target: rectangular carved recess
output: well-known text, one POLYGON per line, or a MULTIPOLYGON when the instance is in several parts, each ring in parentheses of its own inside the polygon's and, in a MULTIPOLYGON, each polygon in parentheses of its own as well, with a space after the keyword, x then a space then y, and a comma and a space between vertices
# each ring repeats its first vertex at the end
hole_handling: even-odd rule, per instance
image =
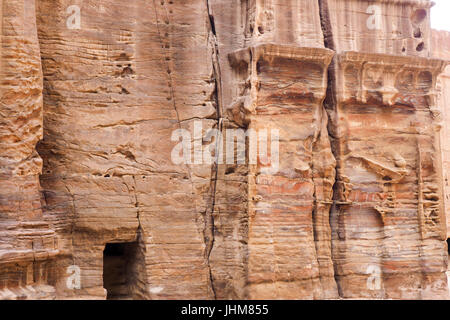
POLYGON ((327 118, 322 103, 325 96, 328 66, 334 54, 328 49, 269 44, 263 44, 234 52, 228 56, 234 71, 236 80, 234 105, 229 110, 229 119, 256 132, 275 129, 279 134, 279 166, 274 170, 274 155, 269 152, 270 161, 265 164, 249 165, 248 184, 248 272, 246 286, 247 297, 253 299, 273 298, 276 291, 276 298, 294 299, 299 296, 306 298, 337 298, 337 289, 334 281, 329 242, 330 233, 328 220, 335 174, 335 161, 331 153, 327 130, 327 118))
POLYGON ((333 259, 336 264, 336 277, 343 297, 394 298, 420 298, 419 286, 432 288, 422 291, 438 294, 439 288, 433 287, 442 276, 442 255, 440 249, 445 238, 445 214, 442 204, 441 160, 439 156, 439 113, 436 107, 435 80, 445 65, 443 61, 417 57, 404 57, 380 54, 346 52, 337 56, 335 70, 335 108, 329 102, 328 109, 333 125, 334 149, 337 162, 337 181, 334 194, 335 204, 332 211, 331 227, 333 231, 333 259), (375 273, 380 279, 379 286, 368 285, 375 273), (430 274, 428 278, 423 278, 422 273, 426 268, 430 274), (402 288, 398 287, 400 282, 404 284, 402 288))

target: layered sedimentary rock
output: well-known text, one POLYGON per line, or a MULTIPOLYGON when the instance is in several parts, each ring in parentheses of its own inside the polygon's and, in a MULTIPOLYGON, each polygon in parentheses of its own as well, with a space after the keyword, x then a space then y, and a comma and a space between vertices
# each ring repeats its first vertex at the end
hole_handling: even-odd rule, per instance
MULTIPOLYGON (((448 137, 450 136, 450 113, 448 109, 450 102, 450 66, 447 66, 445 70, 438 78, 437 86, 438 92, 438 102, 441 114, 442 127, 441 134, 441 148, 443 163, 442 162, 443 170, 443 179, 445 195, 445 207, 447 214, 447 237, 450 237, 450 217, 449 213, 450 207, 450 146, 448 137)), ((432 37, 432 42, 433 56, 438 59, 443 59, 448 62, 450 62, 450 33, 447 31, 437 31, 433 30, 432 37)))
POLYGON ((328 214, 331 201, 335 162, 331 152, 326 126, 327 120, 322 104, 325 94, 327 79, 326 71, 333 55, 332 51, 324 48, 321 28, 318 2, 310 1, 266 2, 213 1, 211 7, 217 35, 221 76, 221 98, 224 129, 237 127, 257 135, 266 130, 269 138, 273 134, 279 134, 279 159, 275 159, 274 146, 268 141, 267 161, 251 165, 249 158, 246 164, 236 166, 228 165, 219 166, 214 217, 215 227, 214 244, 210 258, 215 291, 218 298, 282 299, 313 298, 338 298, 330 252, 328 214), (229 22, 231 16, 238 20, 229 22))
POLYGON ((347 298, 381 298, 410 299, 446 297, 448 292, 444 273, 447 261, 444 212, 439 131, 439 116, 436 93, 436 82, 445 65, 443 61, 430 59, 429 1, 356 1, 328 0, 322 2, 321 10, 327 46, 337 51, 337 55, 330 70, 330 81, 326 105, 331 120, 330 133, 337 164, 337 180, 334 190, 334 202, 331 214, 332 249, 337 281, 341 296, 347 298), (349 18, 349 12, 356 12, 349 18))
MULTIPOLYGON (((268 0, 111 1, 25 0, 1 2, 0 117, 0 298, 127 299, 323 299, 353 298, 426 299, 447 298, 447 252, 444 201, 445 187, 441 151, 446 159, 446 127, 440 132, 441 118, 446 119, 446 76, 439 76, 449 56, 445 45, 431 53, 430 1, 416 0, 268 0), (206 154, 211 151, 215 161, 206 161, 206 154)), ((436 34, 434 44, 450 41, 445 35, 436 34)))
POLYGON ((66 28, 66 9, 70 3, 66 1, 43 1, 38 6, 38 26, 44 73, 45 134, 39 150, 44 159, 44 172, 41 179, 47 202, 46 210, 52 215, 60 233, 67 242, 65 246, 67 257, 60 262, 63 269, 72 264, 81 267, 81 290, 65 290, 68 295, 88 295, 104 297, 103 280, 103 252, 106 243, 129 242, 137 241, 141 253, 137 290, 132 290, 131 298, 212 298, 207 256, 208 247, 206 211, 210 202, 211 166, 176 165, 171 160, 171 152, 176 142, 171 142, 172 133, 178 129, 191 129, 196 118, 202 120, 204 129, 217 125, 211 37, 205 1, 172 2, 156 1, 111 1, 99 4, 97 0, 80 3, 81 29, 66 28))
POLYGON ((431 41, 430 12, 431 2, 426 0, 320 0, 321 7, 322 23, 324 27, 326 45, 338 52, 351 51, 389 54, 392 55, 399 55, 429 57, 431 41))
POLYGON ((380 298, 411 298, 432 297, 446 288, 442 273, 445 263, 445 220, 440 185, 439 141, 432 111, 436 101, 432 86, 443 65, 442 61, 424 60, 420 58, 386 57, 382 55, 350 53, 341 54, 336 66, 340 79, 336 88, 337 105, 332 112, 336 120, 335 145, 338 164, 338 182, 335 188, 335 200, 332 214, 333 252, 337 278, 344 297, 358 297, 365 294, 369 297, 380 298), (379 278, 378 291, 366 286, 366 290, 362 290, 373 272, 379 278))
MULTIPOLYGON (((441 114, 441 120, 442 126, 440 138, 441 136, 442 169, 443 168, 442 172, 444 191, 444 204, 447 220, 447 248, 450 247, 450 181, 449 183, 450 175, 450 147, 448 138, 450 135, 450 113, 448 109, 450 102, 450 66, 447 65, 446 69, 438 78, 437 86, 438 92, 438 102, 441 114)), ((450 33, 447 31, 437 31, 433 30, 432 35, 432 42, 433 56, 450 62, 450 33)), ((448 266, 447 277, 450 284, 450 266, 448 266)))
POLYGON ((43 130, 42 119, 42 79, 40 54, 36 30, 35 7, 35 0, 19 1, 0 1, 0 46, 0 162, 0 299, 43 298, 51 298, 55 296, 55 290, 52 285, 55 279, 54 259, 58 252, 54 229, 44 220, 42 211, 39 175, 42 170, 42 161, 35 148, 42 135, 43 130))
MULTIPOLYGON (((236 231, 246 231, 247 248, 245 257, 247 277, 242 298, 260 299, 277 297, 295 299, 300 295, 306 298, 338 297, 330 258, 328 213, 331 202, 335 160, 332 156, 326 129, 327 120, 322 104, 325 95, 326 71, 333 54, 330 50, 319 48, 307 48, 270 44, 261 44, 237 51, 230 55, 231 64, 234 68, 238 90, 233 109, 229 110, 233 123, 244 125, 245 129, 259 136, 265 129, 268 135, 278 135, 279 141, 274 144, 271 136, 266 156, 256 164, 248 166, 246 191, 248 198, 244 210, 247 214, 248 229, 242 229, 236 231)), ((229 225, 239 225, 240 219, 224 221, 219 206, 215 213, 216 228, 215 245, 212 253, 213 279, 225 286, 216 288, 216 292, 222 298, 232 298, 221 268, 221 263, 235 240, 229 235, 223 240, 220 235, 222 230, 227 231, 229 225)), ((263 147, 259 144, 259 157, 263 147)), ((219 184, 217 192, 222 192, 219 184)))

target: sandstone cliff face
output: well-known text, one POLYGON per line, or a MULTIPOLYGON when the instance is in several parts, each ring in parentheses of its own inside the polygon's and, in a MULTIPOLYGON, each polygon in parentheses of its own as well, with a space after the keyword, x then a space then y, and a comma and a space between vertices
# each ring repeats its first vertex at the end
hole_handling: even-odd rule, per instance
MULTIPOLYGON (((449 161, 450 157, 450 148, 448 139, 450 132, 450 114, 448 110, 448 106, 450 102, 450 66, 447 66, 444 72, 439 76, 437 84, 438 94, 438 101, 441 114, 441 119, 442 126, 440 138, 441 140, 442 166, 443 170, 444 200, 445 211, 447 216, 447 239, 450 238, 450 194, 449 183, 450 165, 449 161)), ((433 30, 432 37, 433 47, 433 55, 437 58, 444 59, 449 62, 450 58, 450 33, 446 31, 437 31, 433 30)), ((447 272, 448 281, 450 284, 450 265, 447 272)), ((449 240, 447 240, 447 245, 450 245, 449 240)))
POLYGON ((422 1, 384 1, 371 8, 372 1, 340 1, 332 0, 322 6, 322 16, 330 19, 324 30, 327 44, 338 52, 330 73, 331 84, 326 103, 331 122, 332 142, 337 162, 337 180, 331 217, 333 258, 335 262, 335 275, 343 297, 351 297, 409 299, 441 297, 445 289, 446 245, 445 218, 442 197, 441 163, 435 85, 444 65, 442 61, 423 58, 430 57, 429 40, 429 3, 422 1), (374 21, 369 20, 357 37, 354 32, 364 26, 364 12, 375 11, 374 21), (348 8, 353 2, 356 13, 341 27, 348 8), (371 279, 374 274, 378 281, 371 279))
POLYGON ((41 181, 47 201, 47 212, 60 228, 61 237, 67 239, 67 257, 60 266, 78 265, 83 275, 81 289, 66 294, 104 297, 103 282, 103 250, 106 243, 138 241, 141 269, 136 276, 140 279, 138 289, 133 289, 133 298, 184 298, 203 299, 212 297, 207 257, 211 239, 207 239, 207 212, 210 208, 211 166, 179 166, 171 163, 172 132, 181 128, 190 129, 195 121, 202 120, 204 130, 217 125, 212 37, 205 1, 172 2, 118 1, 101 4, 96 1, 80 2, 81 28, 76 30, 66 28, 66 13, 67 1, 40 1, 37 9, 39 34, 45 81, 45 134, 39 150, 45 160, 41 181))
MULTIPOLYGON (((450 170, 450 147, 448 139, 450 132, 450 127, 449 123, 450 119, 450 114, 447 107, 450 101, 450 66, 447 66, 444 72, 439 76, 437 85, 438 93, 438 101, 440 110, 442 114, 441 117, 442 124, 441 137, 441 147, 443 163, 443 173, 445 196, 445 202, 444 202, 447 214, 447 238, 450 234, 450 218, 449 214, 450 202, 449 178, 450 170)), ((433 30, 432 38, 433 44, 433 56, 450 62, 450 33, 446 31, 437 31, 433 30)))
POLYGON ((447 161, 446 129, 439 131, 441 116, 446 119, 446 93, 450 85, 441 74, 450 55, 447 46, 431 52, 433 42, 450 43, 445 34, 432 35, 429 25, 430 1, 282 0, 97 1, 91 0, 17 0, 0 2, 1 31, 0 88, 0 298, 117 299, 323 299, 356 298, 430 299, 448 297, 445 205, 447 161), (229 137, 231 128, 279 136, 264 158, 253 163, 250 142, 238 139, 231 151, 219 142, 229 137), (187 133, 195 152, 189 162, 173 162, 174 132, 187 133), (213 140, 216 154, 244 154, 245 162, 208 163, 197 152, 213 140))
POLYGON ((43 109, 41 61, 36 26, 34 1, 1 1, 0 6, 1 25, 0 80, 0 216, 0 298, 12 298, 27 296, 33 298, 42 298, 55 297, 55 288, 47 285, 55 278, 53 258, 59 253, 54 230, 43 218, 39 179, 42 168, 42 160, 36 151, 35 146, 42 137, 43 127, 42 123, 43 109))

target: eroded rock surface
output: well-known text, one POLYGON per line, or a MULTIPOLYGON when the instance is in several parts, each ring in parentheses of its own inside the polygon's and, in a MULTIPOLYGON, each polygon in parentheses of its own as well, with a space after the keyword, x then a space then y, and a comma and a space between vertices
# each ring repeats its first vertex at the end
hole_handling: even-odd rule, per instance
POLYGON ((1 33, 0 86, 0 298, 115 299, 333 299, 346 298, 427 299, 448 298, 445 199, 447 192, 447 95, 450 84, 442 73, 450 56, 448 34, 430 31, 430 0, 247 0, 168 0, 152 1, 0 0, 1 33), (268 132, 268 151, 253 163, 252 141, 238 139, 231 149, 223 142, 232 135, 230 129, 246 134, 268 132), (174 149, 185 134, 193 151, 183 163, 174 161, 174 149), (244 155, 244 162, 207 162, 201 153, 210 145, 214 156, 244 155))
MULTIPOLYGON (((438 78, 437 86, 438 92, 438 101, 441 114, 441 118, 440 118, 442 126, 440 138, 441 140, 442 164, 443 170, 442 169, 444 189, 444 195, 445 199, 444 203, 447 219, 447 246, 450 247, 450 220, 450 180, 450 147, 448 138, 450 134, 450 112, 447 110, 450 103, 450 66, 447 65, 446 69, 438 78)), ((432 37, 432 45, 434 57, 450 61, 450 32, 446 31, 439 31, 433 30, 432 37)), ((450 284, 450 266, 448 266, 447 277, 450 284)))
MULTIPOLYGON (((443 173, 445 196, 445 206, 447 214, 447 235, 450 236, 450 217, 449 213, 450 205, 450 175, 450 146, 448 138, 450 135, 450 114, 448 110, 448 106, 450 103, 450 66, 447 66, 444 72, 439 75, 437 84, 438 96, 438 101, 441 114, 442 127, 441 134, 441 147, 443 163, 443 173)), ((433 30, 432 38, 433 44, 433 56, 450 62, 450 32, 446 31, 437 31, 433 30)))
POLYGON ((56 240, 54 228, 46 222, 43 216, 39 177, 42 170, 42 160, 36 151, 35 146, 42 137, 43 127, 42 118, 43 114, 42 103, 42 78, 40 54, 36 26, 34 1, 0 1, 1 50, 0 55, 0 222, 0 298, 14 299, 23 297, 42 298, 55 297, 55 288, 49 285, 57 277, 53 260, 58 253, 58 244, 56 240))

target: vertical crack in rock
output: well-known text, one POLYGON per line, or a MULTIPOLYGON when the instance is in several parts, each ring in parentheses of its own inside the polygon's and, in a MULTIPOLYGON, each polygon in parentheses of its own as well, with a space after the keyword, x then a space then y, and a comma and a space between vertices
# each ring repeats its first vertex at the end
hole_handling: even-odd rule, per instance
MULTIPOLYGON (((204 234, 206 249, 206 253, 205 251, 210 277, 210 284, 215 300, 217 297, 214 285, 214 280, 210 263, 210 257, 214 243, 215 224, 214 223, 214 211, 216 198, 216 194, 218 174, 218 161, 215 161, 212 165, 212 178, 210 190, 211 195, 210 196, 209 204, 206 209, 205 220, 205 229, 204 234)), ((216 125, 219 132, 222 132, 221 105, 219 102, 221 94, 220 82, 221 84, 220 75, 219 54, 214 17, 209 4, 209 0, 206 0, 206 5, 209 23, 208 41, 212 51, 211 53, 211 57, 213 68, 213 77, 215 85, 214 94, 214 100, 216 108, 216 117, 217 122, 216 125)), ((216 137, 215 144, 218 142, 216 137)), ((218 157, 217 151, 215 156, 218 157)))
POLYGON ((328 48, 332 50, 335 50, 334 40, 333 37, 330 18, 329 17, 329 13, 328 4, 326 0, 318 0, 319 4, 319 12, 322 30, 323 35, 324 39, 324 44, 325 48, 328 48))
MULTIPOLYGON (((334 67, 336 56, 334 56, 328 68, 327 77, 327 82, 326 95, 324 101, 325 116, 328 118, 327 123, 328 138, 334 158, 336 159, 337 155, 336 145, 335 145, 334 140, 336 139, 335 134, 335 130, 332 128, 333 124, 332 117, 334 112, 330 112, 336 104, 336 98, 334 95, 336 85, 334 67)), ((329 17, 328 5, 326 0, 318 0, 319 4, 319 9, 320 19, 324 40, 324 46, 334 51, 334 43, 330 20, 329 17)), ((339 296, 342 297, 342 290, 336 274, 336 265, 334 259, 332 240, 333 227, 332 222, 332 215, 335 204, 334 202, 337 198, 338 174, 336 166, 337 166, 337 161, 335 164, 335 177, 332 189, 333 195, 333 202, 329 210, 329 219, 328 223, 330 228, 330 237, 329 241, 331 249, 331 256, 330 258, 333 265, 334 274, 334 280, 336 284, 339 296)))
POLYGON ((322 103, 317 111, 318 127, 312 145, 312 161, 311 165, 312 175, 312 180, 314 184, 313 199, 312 221, 313 225, 313 238, 316 251, 316 257, 319 268, 319 276, 322 290, 320 298, 334 298, 338 295, 332 293, 333 291, 338 293, 336 281, 334 277, 334 266, 331 254, 331 229, 329 216, 331 212, 333 194, 333 190, 335 182, 335 175, 336 161, 332 153, 328 154, 324 153, 324 150, 330 150, 331 143, 327 133, 328 120, 327 115, 322 103), (331 270, 333 275, 329 275, 331 270), (323 192, 327 190, 330 193, 323 192), (325 188, 326 185, 330 188, 325 188))

